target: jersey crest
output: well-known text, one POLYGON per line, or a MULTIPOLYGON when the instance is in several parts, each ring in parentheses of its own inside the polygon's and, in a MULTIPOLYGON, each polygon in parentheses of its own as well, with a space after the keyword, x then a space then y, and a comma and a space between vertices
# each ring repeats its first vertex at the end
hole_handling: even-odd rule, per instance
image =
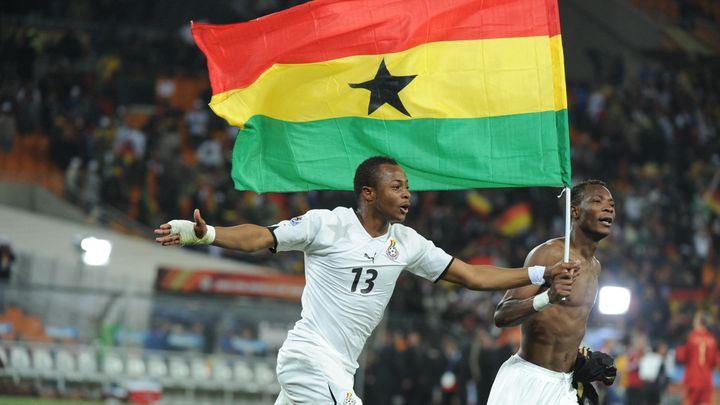
POLYGON ((356 403, 355 397, 354 399, 353 396, 352 392, 347 392, 344 399, 342 404, 345 405, 355 405, 356 403))
POLYGON ((399 251, 396 246, 396 240, 392 239, 391 238, 390 243, 390 244, 387 250, 386 251, 386 255, 392 260, 397 260, 397 259, 399 255, 399 251))

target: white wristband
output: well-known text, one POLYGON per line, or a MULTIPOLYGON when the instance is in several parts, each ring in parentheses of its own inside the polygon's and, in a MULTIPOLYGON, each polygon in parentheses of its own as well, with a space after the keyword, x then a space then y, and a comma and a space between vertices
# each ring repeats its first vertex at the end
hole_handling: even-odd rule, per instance
POLYGON ((545 266, 532 266, 528 268, 528 275, 530 280, 532 284, 537 285, 543 285, 545 281, 544 277, 545 271, 545 266))
POLYGON ((549 295, 549 290, 546 290, 542 293, 534 296, 533 301, 533 307, 535 311, 539 312, 551 305, 549 295))
POLYGON ((180 243, 182 246, 191 245, 209 245, 214 241, 216 234, 215 228, 211 225, 207 225, 207 231, 203 238, 197 238, 194 231, 194 227, 195 223, 187 220, 172 220, 167 223, 171 226, 171 235, 178 234, 180 235, 180 243))

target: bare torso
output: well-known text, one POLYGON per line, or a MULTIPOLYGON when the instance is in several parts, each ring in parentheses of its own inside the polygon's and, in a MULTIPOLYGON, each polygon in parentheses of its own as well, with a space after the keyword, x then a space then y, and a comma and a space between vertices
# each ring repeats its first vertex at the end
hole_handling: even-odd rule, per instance
MULTIPOLYGON (((560 372, 568 372, 572 370, 576 357, 578 348, 585 334, 587 319, 596 299, 598 288, 598 278, 601 268, 600 263, 594 257, 584 258, 580 253, 571 249, 571 256, 582 260, 581 269, 576 276, 571 295, 566 301, 558 303, 531 317, 522 323, 522 340, 519 354, 524 359, 547 369, 560 372)), ((562 259, 562 240, 557 239, 547 244, 549 249, 561 252, 558 260, 562 259), (561 244, 559 250, 557 244, 561 244)))

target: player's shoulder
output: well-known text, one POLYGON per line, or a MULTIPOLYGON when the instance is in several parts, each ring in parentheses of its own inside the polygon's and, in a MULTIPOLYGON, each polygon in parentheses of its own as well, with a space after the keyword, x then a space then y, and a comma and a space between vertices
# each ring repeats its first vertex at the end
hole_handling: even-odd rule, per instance
POLYGON ((532 259, 536 261, 559 260, 563 257, 564 249, 564 238, 552 238, 534 247, 528 254, 528 259, 532 259))
POLYGON ((329 209, 313 209, 309 210, 304 214, 295 218, 301 220, 307 218, 314 220, 332 221, 336 221, 340 220, 347 219, 349 215, 353 215, 352 209, 344 207, 337 207, 331 210, 329 209))
POLYGON ((556 238, 552 238, 540 244, 533 248, 531 252, 546 253, 555 253, 559 251, 562 252, 564 249, 564 242, 565 244, 564 238, 560 237, 556 238))
POLYGON ((399 240, 404 240, 421 238, 426 239, 421 235, 414 229, 401 223, 394 223, 391 227, 392 231, 392 235, 399 240))

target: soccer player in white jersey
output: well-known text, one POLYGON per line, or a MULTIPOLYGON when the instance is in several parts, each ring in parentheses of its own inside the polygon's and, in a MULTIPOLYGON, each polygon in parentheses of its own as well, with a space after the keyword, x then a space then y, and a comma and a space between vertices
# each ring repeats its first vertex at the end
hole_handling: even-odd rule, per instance
POLYGON ((451 256, 412 229, 402 225, 410 206, 410 193, 407 175, 392 158, 379 156, 370 158, 358 165, 354 180, 354 190, 358 200, 358 209, 339 207, 332 210, 311 210, 303 215, 269 227, 247 224, 231 227, 213 227, 206 224, 197 209, 194 213, 195 222, 174 219, 155 230, 156 241, 163 245, 211 244, 225 248, 249 252, 265 249, 276 251, 300 250, 304 252, 306 285, 303 292, 301 318, 290 331, 278 354, 277 373, 281 391, 275 404, 328 404, 361 405, 362 401, 353 390, 353 382, 359 356, 367 339, 381 319, 400 272, 406 270, 434 282, 440 279, 459 284, 473 290, 500 290, 533 284, 540 285, 547 279, 561 279, 567 287, 564 291, 569 295, 573 280, 571 273, 578 270, 579 262, 558 263, 550 267, 536 266, 528 268, 507 269, 486 265, 471 265, 451 256))

